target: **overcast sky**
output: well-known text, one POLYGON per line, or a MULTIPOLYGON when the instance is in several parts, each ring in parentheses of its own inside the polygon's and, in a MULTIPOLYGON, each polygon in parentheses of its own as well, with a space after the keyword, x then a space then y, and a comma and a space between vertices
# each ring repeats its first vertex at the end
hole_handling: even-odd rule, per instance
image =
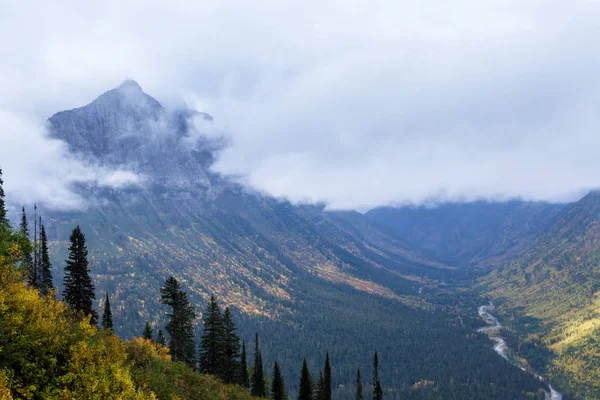
POLYGON ((331 207, 364 209, 382 204, 440 200, 503 199, 517 197, 537 200, 566 201, 600 185, 600 1, 509 0, 403 1, 191 1, 0 1, 0 165, 4 170, 6 193, 18 202, 45 202, 52 208, 78 207, 81 201, 68 190, 71 183, 80 180, 106 185, 121 184, 124 171, 106 171, 72 158, 61 143, 44 139, 43 121, 57 111, 82 105, 128 78, 134 78, 147 92, 166 104, 186 103, 214 116, 219 129, 231 136, 232 146, 222 154, 214 169, 238 176, 256 189, 296 201, 326 201, 331 207))

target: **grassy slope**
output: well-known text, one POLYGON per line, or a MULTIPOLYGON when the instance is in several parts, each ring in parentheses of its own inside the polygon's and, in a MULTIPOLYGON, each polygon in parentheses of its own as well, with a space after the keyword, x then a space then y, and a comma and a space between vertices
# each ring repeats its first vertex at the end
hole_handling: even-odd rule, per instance
POLYGON ((540 359, 536 366, 548 374, 553 382, 572 398, 593 399, 600 398, 600 283, 600 195, 592 193, 577 203, 571 205, 559 219, 545 234, 538 238, 533 247, 512 264, 500 270, 495 271, 481 281, 494 299, 498 301, 505 316, 507 325, 533 346, 528 347, 531 359, 540 359))

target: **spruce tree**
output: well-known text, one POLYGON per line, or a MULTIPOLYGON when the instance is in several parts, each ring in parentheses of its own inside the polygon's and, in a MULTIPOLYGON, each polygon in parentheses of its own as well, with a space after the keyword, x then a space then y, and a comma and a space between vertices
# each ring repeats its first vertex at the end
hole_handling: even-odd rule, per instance
POLYGON ((148 321, 146 321, 145 324, 143 331, 142 337, 147 340, 153 341, 153 329, 148 321))
POLYGON ((106 294, 106 298, 103 316, 102 317, 102 326, 104 329, 112 331, 113 329, 112 313, 111 311, 109 297, 107 292, 106 294))
POLYGON ((2 169, 0 167, 0 224, 8 224, 7 213, 7 211, 5 205, 5 193, 3 187, 2 173, 2 169))
POLYGON ((256 333, 255 342, 254 362, 253 371, 252 382, 251 395, 258 397, 266 397, 266 386, 264 372, 263 367, 262 358, 259 346, 259 338, 258 333, 256 333))
POLYGON ((38 277, 40 260, 39 257, 38 234, 38 226, 37 209, 37 205, 34 205, 34 229, 33 252, 33 263, 32 268, 30 274, 30 286, 37 288, 38 286, 38 277))
POLYGON ((224 339, 224 352, 223 379, 225 383, 236 383, 239 375, 240 353, 240 340, 236 333, 236 327, 233 321, 229 307, 226 307, 223 317, 224 339))
POLYGON ((28 284, 32 287, 37 287, 37 272, 34 266, 32 255, 33 249, 31 243, 29 239, 28 222, 26 212, 24 207, 22 207, 22 213, 20 227, 20 233, 22 237, 22 243, 21 247, 22 249, 23 257, 21 261, 25 271, 26 271, 28 284))
POLYGON ((324 368, 324 388, 323 399, 326 400, 331 400, 332 398, 332 391, 331 387, 332 383, 331 374, 331 369, 329 357, 328 353, 326 353, 326 358, 324 368))
POLYGON ((161 302, 171 308, 171 313, 168 313, 169 321, 165 327, 166 330, 169 334, 169 348, 173 360, 183 362, 192 367, 195 367, 195 349, 193 321, 195 317, 195 313, 193 308, 190 304, 186 294, 173 276, 166 280, 165 284, 161 289, 161 302))
POLYGON ((360 372, 360 368, 358 371, 357 369, 356 382, 356 393, 355 400, 364 400, 363 395, 363 387, 360 372))
POLYGON ((378 355, 376 351, 374 355, 373 370, 373 382, 372 384, 373 400, 382 400, 383 398, 383 393, 381 384, 378 373, 378 364, 379 366, 378 355))
POLYGON ((69 256, 66 262, 64 282, 64 300, 75 310, 91 316, 90 324, 96 325, 97 319, 97 313, 92 307, 92 302, 95 298, 94 287, 90 278, 87 258, 88 252, 85 243, 85 237, 78 225, 72 232, 70 239, 69 256))
POLYGON ((47 238, 45 229, 44 225, 41 225, 41 238, 40 257, 38 275, 37 281, 40 291, 44 295, 49 294, 53 287, 53 282, 50 259, 48 249, 47 238))
POLYGON ((203 319, 203 331, 199 347, 199 368, 201 373, 214 375, 223 380, 225 375, 226 341, 224 323, 219 306, 213 295, 212 295, 203 319))
POLYGON ((286 397, 286 391, 285 384, 278 362, 275 362, 273 369, 273 378, 271 388, 271 398, 274 400, 284 400, 286 397))
POLYGON ((326 393, 325 388, 325 382, 324 378, 323 371, 319 371, 319 379, 317 385, 315 399, 318 400, 325 400, 326 393))
POLYGON ((299 391, 298 400, 313 400, 314 398, 313 394, 314 392, 312 378, 305 359, 304 358, 301 374, 299 386, 299 391))
POLYGON ((162 346, 166 346, 166 339, 161 329, 159 329, 157 335, 156 343, 162 346))
POLYGON ((241 386, 249 389, 250 387, 249 377, 248 373, 247 362, 246 349, 245 342, 243 342, 242 346, 240 366, 239 374, 238 383, 241 386))

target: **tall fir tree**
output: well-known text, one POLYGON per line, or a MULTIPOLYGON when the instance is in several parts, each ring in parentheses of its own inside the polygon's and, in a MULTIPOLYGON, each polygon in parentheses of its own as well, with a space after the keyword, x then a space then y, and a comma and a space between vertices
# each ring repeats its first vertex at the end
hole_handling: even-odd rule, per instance
POLYGON ((21 261, 25 270, 27 274, 27 278, 28 284, 32 287, 37 287, 37 272, 34 266, 32 256, 33 248, 31 243, 29 239, 29 233, 28 222, 26 212, 24 207, 22 207, 22 213, 20 227, 20 232, 22 239, 23 244, 21 245, 23 256, 21 261))
POLYGON ((92 307, 92 302, 95 297, 94 288, 89 273, 89 264, 87 258, 88 253, 85 241, 85 237, 78 225, 72 232, 70 238, 69 255, 66 261, 64 284, 64 300, 75 310, 91 316, 90 324, 96 325, 98 317, 96 311, 92 307))
POLYGON ((319 371, 319 378, 316 389, 315 399, 318 400, 325 400, 326 393, 325 386, 325 381, 323 371, 319 371))
POLYGON ((224 341, 224 352, 223 379, 225 383, 236 383, 239 375, 240 361, 240 339, 236 332, 236 327, 231 314, 229 307, 227 307, 224 312, 223 317, 224 341))
POLYGON ((276 361, 273 368, 273 378, 271 388, 271 398, 274 400, 284 400, 286 397, 286 392, 285 383, 278 362, 276 361))
POLYGON ((167 313, 169 320, 165 328, 169 336, 169 347, 172 358, 176 361, 180 361, 185 363, 191 367, 195 367, 195 349, 193 321, 195 317, 195 313, 193 308, 190 304, 186 294, 182 289, 180 285, 174 277, 170 277, 166 281, 164 285, 161 289, 161 302, 171 308, 171 313, 167 313))
POLYGON ((2 173, 2 169, 0 167, 0 224, 8 224, 7 213, 6 207, 5 204, 5 193, 3 187, 2 173))
POLYGON ((373 400, 383 400, 383 392, 381 384, 379 377, 378 370, 379 365, 378 354, 376 351, 374 355, 373 368, 373 379, 372 388, 373 400))
POLYGON ((355 385, 356 387, 356 393, 355 400, 364 400, 363 395, 363 386, 361 378, 360 370, 361 369, 357 370, 356 381, 355 385))
POLYGON ((299 385, 299 391, 298 400, 314 400, 314 390, 312 378, 309 370, 307 364, 306 359, 304 359, 303 363, 299 385))
POLYGON ((247 359, 245 342, 243 342, 242 347, 240 365, 239 375, 238 382, 239 385, 248 389, 250 388, 250 384, 247 363, 247 359))
POLYGON ((53 288, 53 280, 52 273, 51 269, 52 267, 50 259, 46 233, 44 225, 41 225, 41 239, 39 268, 38 272, 38 276, 37 280, 40 291, 43 295, 48 295, 53 288))
POLYGON ((325 362, 323 373, 324 373, 324 388, 323 399, 326 400, 331 400, 332 398, 332 388, 331 367, 328 353, 326 353, 326 357, 325 362))
POLYGON ((216 375, 219 379, 224 380, 225 371, 226 343, 224 323, 219 306, 213 295, 211 298, 203 318, 203 331, 199 347, 199 369, 201 373, 216 375))
POLYGON ((106 293, 106 297, 104 310, 102 318, 102 327, 107 330, 112 331, 113 331, 113 326, 112 315, 109 298, 108 293, 106 293))
POLYGON ((143 331, 142 337, 147 340, 153 341, 153 329, 148 321, 146 321, 145 324, 143 331))
POLYGON ((156 343, 163 346, 166 346, 166 339, 161 329, 159 329, 157 335, 156 343))
POLYGON ((257 332, 255 338, 255 343, 254 362, 252 380, 251 395, 258 397, 266 397, 266 386, 263 366, 262 357, 260 350, 259 343, 259 337, 257 332))
POLYGON ((38 277, 39 267, 40 259, 39 261, 38 230, 37 205, 34 205, 34 229, 33 252, 33 265, 31 269, 30 276, 30 282, 29 282, 31 286, 37 288, 38 286, 38 277))

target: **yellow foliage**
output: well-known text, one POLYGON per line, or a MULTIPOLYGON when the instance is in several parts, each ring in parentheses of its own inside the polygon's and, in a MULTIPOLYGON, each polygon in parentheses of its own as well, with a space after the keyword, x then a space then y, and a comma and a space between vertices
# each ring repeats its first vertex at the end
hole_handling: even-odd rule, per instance
POLYGON ((0 400, 12 400, 13 398, 11 394, 10 390, 8 387, 8 379, 5 372, 1 370, 0 371, 0 400))
POLYGON ((0 254, 0 357, 7 368, 0 371, 0 400, 7 400, 15 398, 31 399, 38 398, 60 400, 146 400, 166 399, 215 400, 247 400, 251 399, 246 389, 237 386, 225 385, 213 377, 200 375, 182 363, 172 362, 167 348, 140 338, 125 342, 109 331, 100 331, 89 325, 89 316, 85 318, 74 312, 64 303, 50 296, 40 297, 39 292, 26 287, 22 275, 13 264, 12 257, 0 254))

